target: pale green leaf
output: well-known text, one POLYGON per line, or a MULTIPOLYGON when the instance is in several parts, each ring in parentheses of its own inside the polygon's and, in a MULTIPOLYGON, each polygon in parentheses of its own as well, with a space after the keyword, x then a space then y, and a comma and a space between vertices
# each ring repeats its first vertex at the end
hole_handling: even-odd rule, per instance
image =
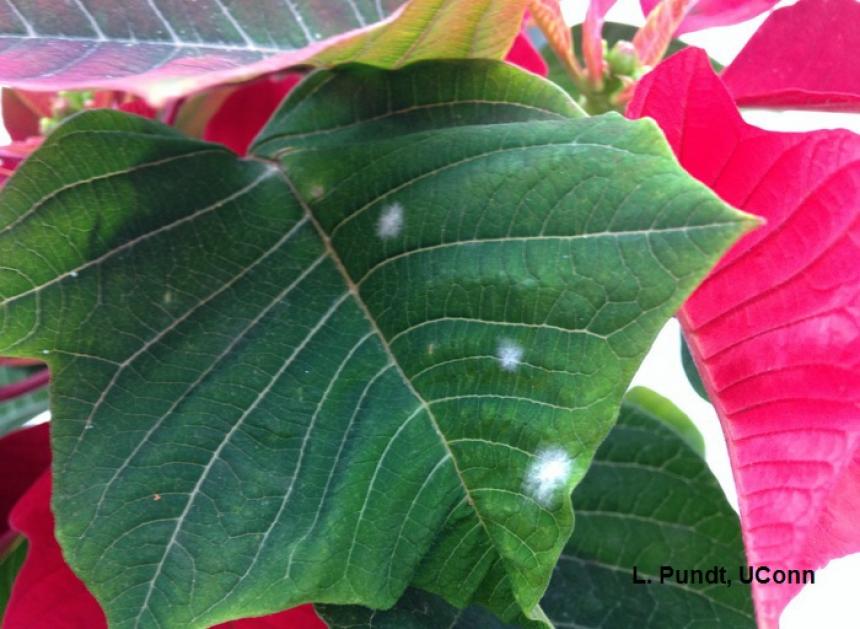
POLYGON ((636 408, 640 413, 649 415, 663 422, 677 432, 693 450, 697 452, 701 457, 705 458, 705 445, 703 437, 696 427, 686 414, 682 411, 670 400, 645 387, 633 387, 626 395, 625 402, 627 406, 636 408))

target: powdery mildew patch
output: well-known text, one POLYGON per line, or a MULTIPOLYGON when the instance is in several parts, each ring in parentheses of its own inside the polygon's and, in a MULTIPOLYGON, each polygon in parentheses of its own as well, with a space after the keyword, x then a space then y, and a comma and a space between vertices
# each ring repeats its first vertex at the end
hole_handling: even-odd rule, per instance
POLYGON ((376 227, 376 233, 378 237, 384 240, 390 239, 396 237, 402 232, 404 225, 404 211, 403 206, 399 203, 394 203, 384 207, 381 212, 376 227))
POLYGON ((566 451, 559 447, 554 447, 539 451, 534 460, 527 469, 524 485, 524 490, 540 504, 547 505, 551 502, 558 490, 566 486, 572 471, 572 459, 566 451))
POLYGON ((502 368, 507 371, 515 371, 521 363, 524 352, 524 348, 510 340, 501 340, 498 345, 496 354, 502 368))

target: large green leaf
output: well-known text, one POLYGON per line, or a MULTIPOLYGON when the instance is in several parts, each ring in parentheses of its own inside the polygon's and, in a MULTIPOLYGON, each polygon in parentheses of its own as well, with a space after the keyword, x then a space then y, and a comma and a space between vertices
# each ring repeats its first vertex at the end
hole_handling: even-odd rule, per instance
POLYGON ((305 601, 392 606, 411 582, 461 606, 477 599, 506 618, 543 616, 537 605, 574 522, 568 496, 611 426, 628 382, 659 329, 729 245, 753 223, 682 172, 653 124, 611 116, 584 120, 563 92, 539 78, 496 62, 416 64, 398 73, 355 67, 316 75, 294 92, 258 141, 254 159, 244 160, 217 146, 189 140, 156 123, 105 111, 82 114, 58 129, 8 183, 1 196, 0 351, 47 359, 54 373, 52 406, 57 534, 70 563, 102 603, 113 626, 192 627, 274 611, 305 601))
MULTIPOLYGON (((563 553, 542 605, 557 627, 621 628, 638 626, 648 629, 729 627, 736 629, 755 628, 750 587, 737 580, 738 566, 745 564, 739 521, 699 452, 688 443, 702 440, 689 420, 653 391, 637 388, 628 394, 616 425, 596 454, 590 470, 574 493, 573 504, 577 514, 577 528, 563 553), (660 583, 660 566, 706 571, 723 568, 732 584, 660 583), (652 578, 652 585, 633 584, 633 566, 639 579, 652 578)), ((381 612, 355 606, 318 606, 318 611, 333 629, 435 629, 439 627, 495 629, 507 626, 476 605, 459 611, 433 595, 411 588, 392 610, 381 612)))

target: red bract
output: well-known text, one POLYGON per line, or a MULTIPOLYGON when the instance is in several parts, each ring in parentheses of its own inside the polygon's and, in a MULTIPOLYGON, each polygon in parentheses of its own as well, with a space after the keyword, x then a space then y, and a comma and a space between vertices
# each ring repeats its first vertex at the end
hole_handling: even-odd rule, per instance
MULTIPOLYGON (((60 548, 54 536, 54 520, 50 508, 50 473, 46 471, 17 504, 11 518, 12 527, 26 536, 29 542, 27 558, 16 580, 4 619, 3 629, 98 629, 108 627, 100 605, 64 561, 60 548)), ((325 629, 324 623, 318 618, 310 605, 307 605, 268 616, 231 622, 219 625, 219 629, 325 629)))
POLYGON ((548 73, 548 68, 546 62, 525 33, 521 32, 516 38, 505 59, 509 63, 513 64, 540 76, 546 77, 548 73))
MULTIPOLYGON (((99 629, 108 625, 98 603, 67 565, 54 535, 54 519, 50 508, 51 486, 50 471, 49 424, 41 425, 15 432, 0 440, 0 520, 0 552, 13 536, 23 533, 29 543, 25 562, 15 582, 8 607, 3 618, 3 629, 99 629)), ((294 609, 263 617, 230 622, 220 625, 219 629, 326 629, 309 604, 294 609)))
POLYGON ((795 5, 775 11, 766 21, 723 74, 726 85, 739 104, 758 106, 788 106, 835 110, 860 110, 860 76, 855 67, 854 53, 860 48, 860 4, 854 0, 802 0, 795 5))
POLYGON ((229 622, 217 626, 217 629, 327 629, 327 625, 316 615, 312 605, 303 605, 280 613, 258 618, 252 618, 229 622))
POLYGON ((43 138, 35 136, 22 141, 16 141, 6 146, 0 147, 0 186, 2 186, 22 161, 41 144, 43 138))
POLYGON ((136 97, 118 105, 118 109, 122 111, 150 119, 154 119, 158 111, 144 100, 136 97))
POLYGON ((44 117, 50 117, 53 98, 55 94, 51 92, 29 92, 20 90, 2 89, 2 115, 3 123, 9 135, 13 141, 23 141, 40 134, 40 119, 44 117))
POLYGON ((50 472, 45 471, 39 479, 20 500, 13 511, 10 521, 13 528, 26 536, 29 542, 26 559, 15 582, 4 619, 3 629, 96 629, 107 626, 100 606, 66 564, 53 534, 54 520, 50 508, 50 472))
MULTIPOLYGON (((768 224, 740 241, 688 301, 679 315, 692 351, 725 431, 738 491, 744 537, 749 563, 791 569, 817 568, 836 557, 860 550, 860 415, 856 401, 860 398, 860 266, 860 136, 844 131, 787 134, 764 131, 743 122, 731 98, 701 51, 687 50, 670 59, 641 81, 628 113, 632 117, 650 116, 657 120, 685 168, 731 204, 766 218, 768 224)), ((776 627, 779 615, 800 585, 753 585, 761 629, 776 627)))
POLYGON ((283 77, 267 76, 240 87, 227 98, 223 104, 206 125, 203 138, 207 140, 222 143, 240 155, 245 155, 251 142, 289 91, 301 80, 301 74, 292 73, 283 77))
MULTIPOLYGON (((699 0, 691 10, 677 31, 678 35, 714 27, 735 24, 752 18, 768 10, 777 4, 778 0, 699 0)), ((639 0, 643 11, 647 15, 662 0, 639 0)))
POLYGON ((48 466, 50 462, 50 453, 48 439, 48 424, 43 424, 33 428, 16 431, 0 440, 0 477, 3 481, 0 485, 0 553, 7 544, 11 536, 8 521, 9 515, 19 499, 48 466))

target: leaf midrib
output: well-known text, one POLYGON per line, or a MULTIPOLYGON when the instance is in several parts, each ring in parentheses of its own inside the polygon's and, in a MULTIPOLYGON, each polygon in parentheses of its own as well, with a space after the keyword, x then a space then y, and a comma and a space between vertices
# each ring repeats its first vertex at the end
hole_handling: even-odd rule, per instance
POLYGON ((360 295, 359 290, 334 247, 329 236, 317 220, 310 207, 301 196, 282 166, 278 171, 322 241, 326 251, 347 286, 348 290, 378 339, 388 359, 397 371, 402 381, 427 414, 433 429, 438 436, 440 441, 464 491, 465 498, 471 507, 492 546, 496 547, 487 524, 476 505, 473 497, 446 437, 442 431, 429 403, 415 388, 412 382, 407 376, 372 314, 360 295))

